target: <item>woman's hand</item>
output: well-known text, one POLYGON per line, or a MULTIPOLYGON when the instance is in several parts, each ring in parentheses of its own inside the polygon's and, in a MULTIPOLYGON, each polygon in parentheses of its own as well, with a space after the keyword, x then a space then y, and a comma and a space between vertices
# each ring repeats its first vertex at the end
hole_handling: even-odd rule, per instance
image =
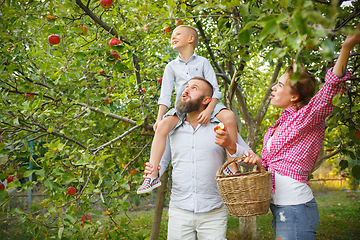
POLYGON ((245 158, 242 162, 246 163, 247 165, 252 166, 256 165, 257 163, 261 164, 262 159, 257 155, 254 153, 249 151, 245 151, 244 156, 245 154, 245 158))

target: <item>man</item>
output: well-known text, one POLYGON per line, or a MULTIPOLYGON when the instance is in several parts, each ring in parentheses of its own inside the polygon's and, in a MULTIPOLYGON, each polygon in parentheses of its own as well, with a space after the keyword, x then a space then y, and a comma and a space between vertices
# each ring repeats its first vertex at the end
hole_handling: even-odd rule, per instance
MULTIPOLYGON (((214 132, 214 128, 219 121, 215 118, 211 119, 209 124, 198 124, 198 116, 206 107, 211 100, 213 92, 212 85, 203 78, 199 77, 194 77, 188 82, 182 95, 177 102, 177 110, 181 113, 186 113, 185 119, 180 120, 173 131, 169 133, 166 150, 160 163, 160 175, 164 172, 168 165, 171 157, 173 166, 172 175, 172 184, 171 199, 169 207, 168 239, 207 239, 225 239, 226 235, 227 221, 227 211, 222 201, 217 189, 215 180, 216 172, 226 159, 226 149, 232 157, 239 157, 243 155, 245 151, 252 151, 238 135, 239 144, 232 141, 227 130, 214 132)), ((144 173, 149 175, 153 170, 153 166, 148 162, 144 173)))

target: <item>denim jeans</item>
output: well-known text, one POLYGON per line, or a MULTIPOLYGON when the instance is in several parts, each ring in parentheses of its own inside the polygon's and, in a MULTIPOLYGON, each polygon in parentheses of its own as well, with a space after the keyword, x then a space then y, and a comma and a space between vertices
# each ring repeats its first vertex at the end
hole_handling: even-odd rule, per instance
POLYGON ((315 240, 316 235, 316 231, 319 223, 319 214, 315 197, 312 200, 304 204, 294 205, 279 205, 271 204, 270 206, 273 216, 272 222, 275 235, 275 239, 292 240, 315 240))

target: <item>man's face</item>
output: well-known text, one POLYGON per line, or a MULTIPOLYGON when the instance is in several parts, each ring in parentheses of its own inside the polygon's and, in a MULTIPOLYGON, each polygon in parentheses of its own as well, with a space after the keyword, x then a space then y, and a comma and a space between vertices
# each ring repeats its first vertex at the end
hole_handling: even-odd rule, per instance
POLYGON ((207 84, 200 80, 190 80, 186 86, 184 91, 181 97, 178 99, 177 104, 177 110, 181 113, 189 113, 194 111, 198 111, 200 107, 205 96, 204 95, 204 84, 207 84))

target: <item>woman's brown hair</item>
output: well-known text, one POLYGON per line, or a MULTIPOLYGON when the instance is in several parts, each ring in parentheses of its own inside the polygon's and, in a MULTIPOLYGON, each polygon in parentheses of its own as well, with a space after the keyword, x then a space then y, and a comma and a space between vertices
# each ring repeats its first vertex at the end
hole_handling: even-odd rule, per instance
MULTIPOLYGON (((300 109, 307 104, 308 104, 312 97, 314 96, 316 88, 316 80, 314 76, 312 74, 305 70, 305 68, 301 66, 299 70, 301 76, 294 85, 291 85, 291 93, 299 95, 299 99, 294 103, 296 110, 300 109)), ((286 71, 287 74, 291 77, 291 76, 294 72, 293 68, 291 65, 286 71)))

